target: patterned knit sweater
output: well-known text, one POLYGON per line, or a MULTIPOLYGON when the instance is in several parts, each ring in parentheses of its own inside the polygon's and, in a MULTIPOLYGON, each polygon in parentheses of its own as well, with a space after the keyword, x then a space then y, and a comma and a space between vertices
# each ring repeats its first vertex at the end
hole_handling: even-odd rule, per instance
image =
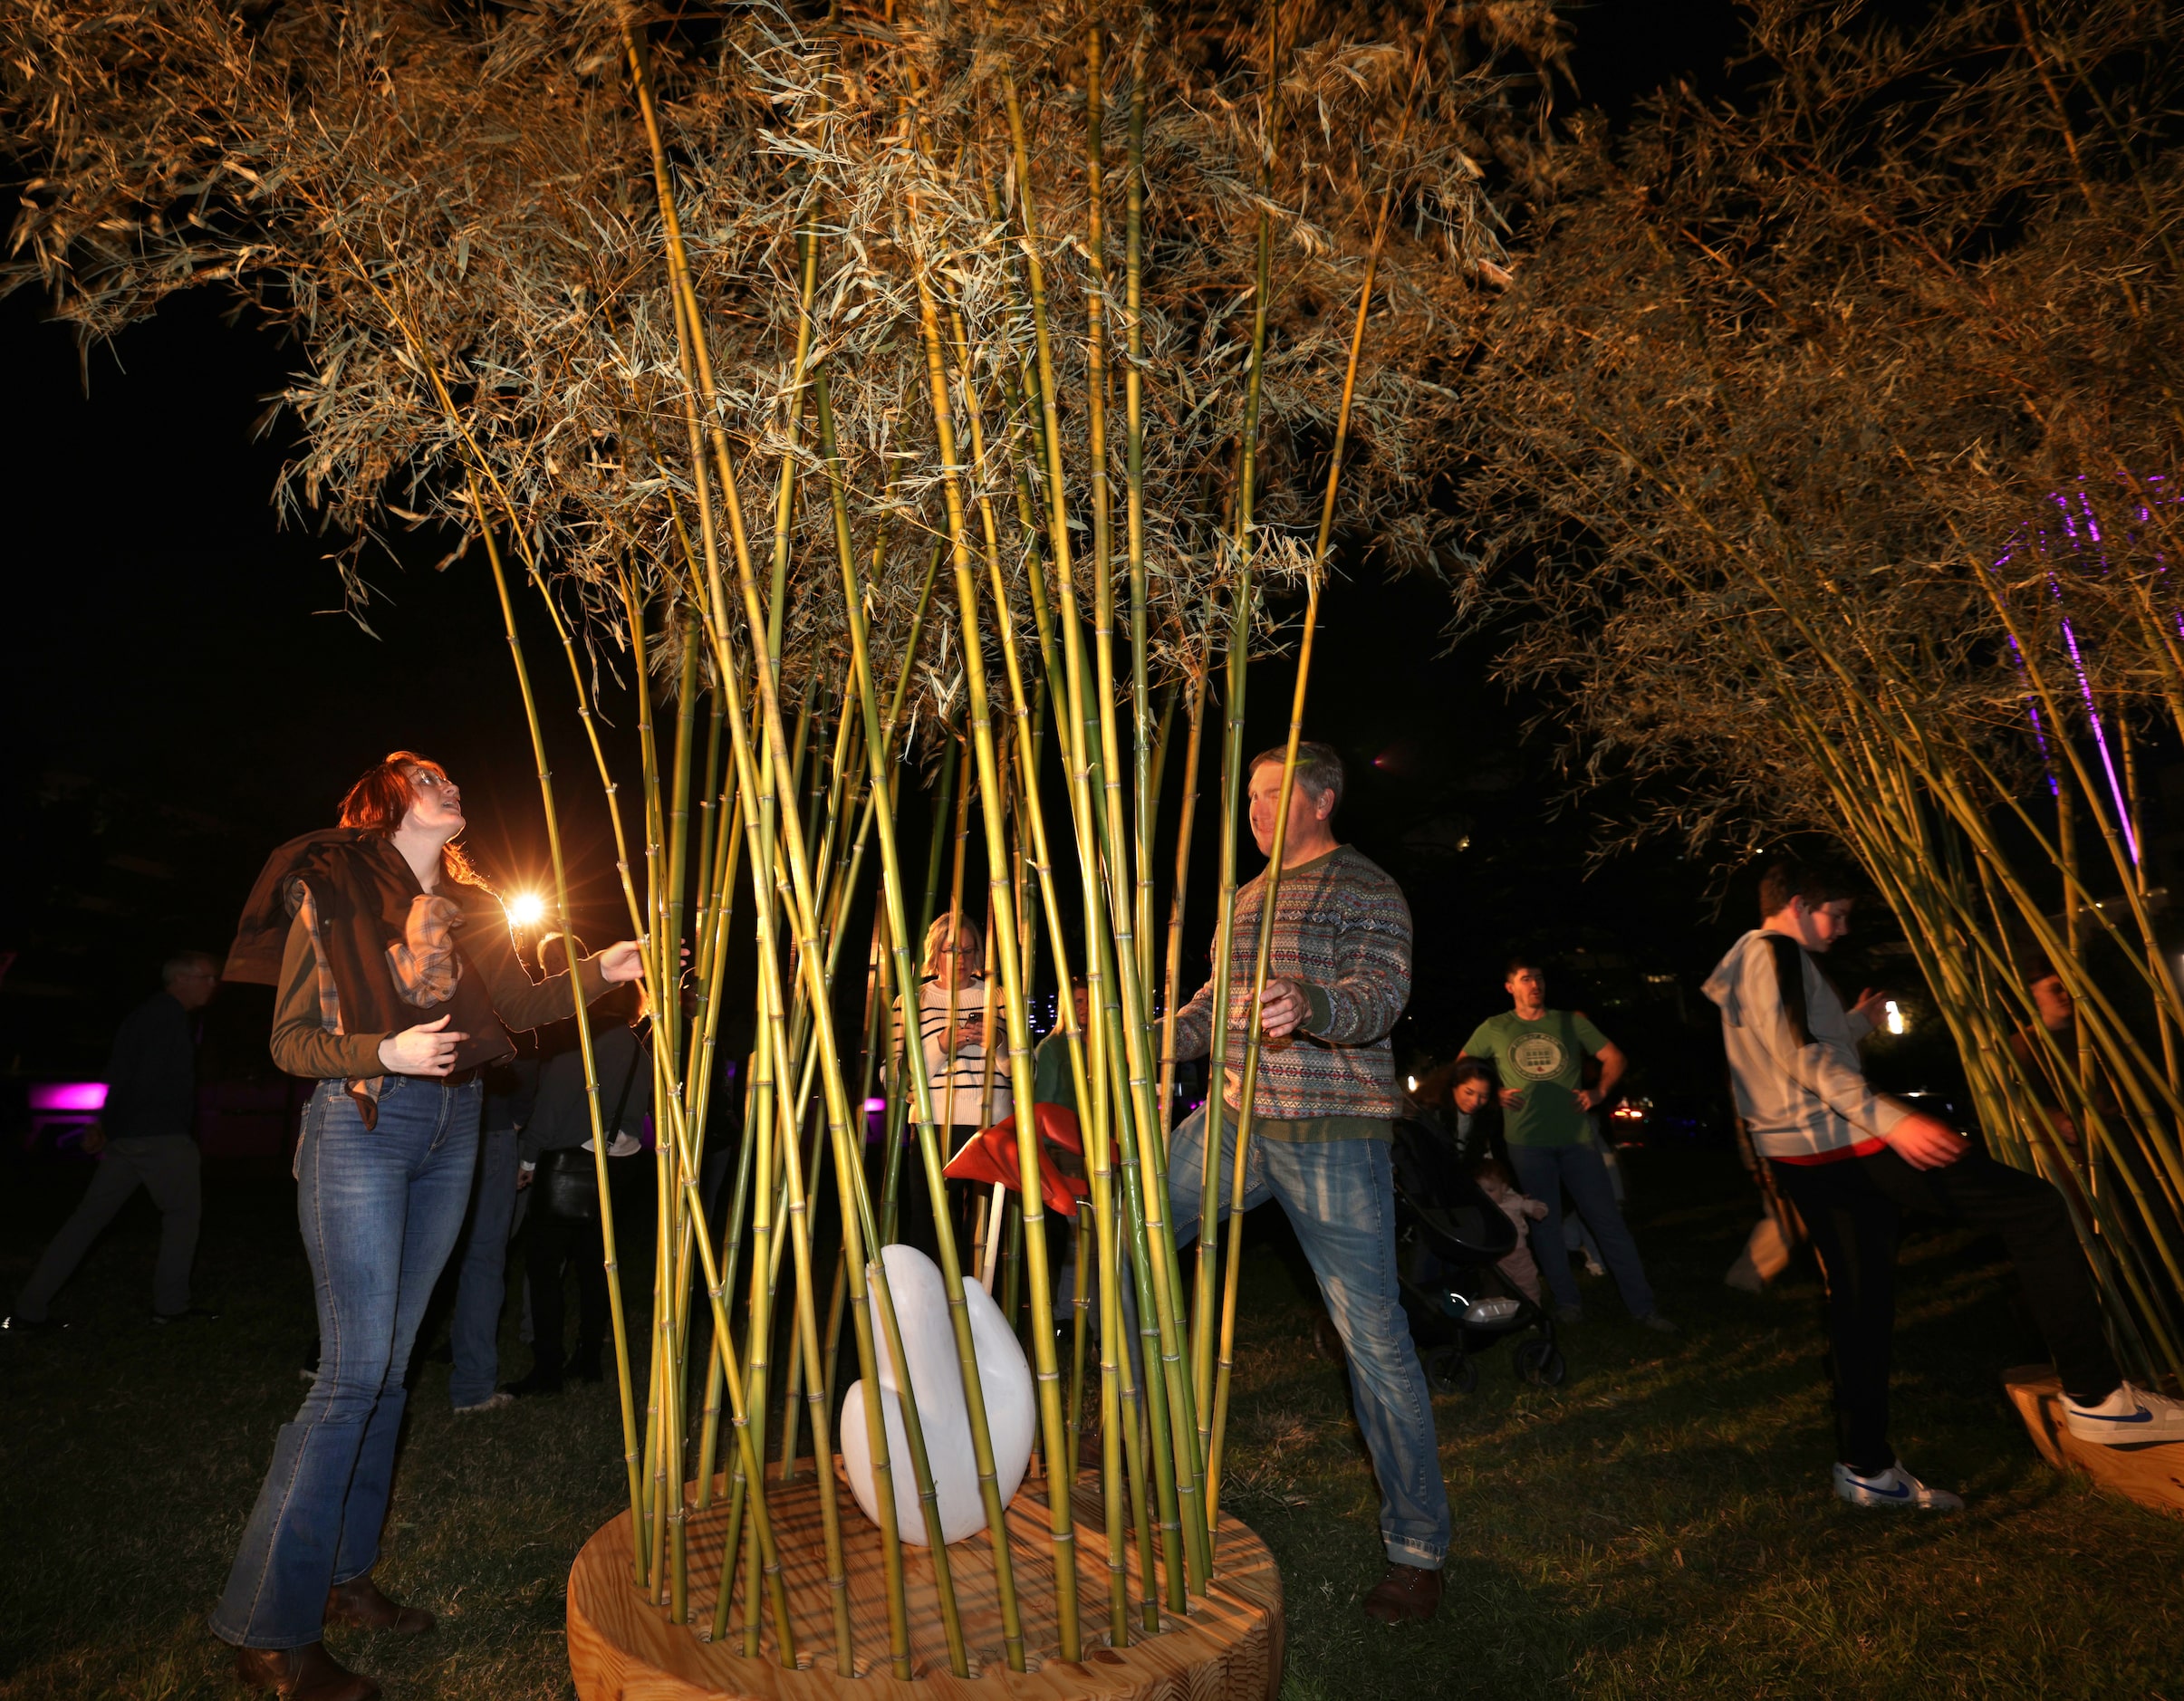
MULTIPOLYGON (((1412 922, 1407 903, 1397 882, 1354 848, 1341 845, 1323 857, 1284 870, 1277 894, 1268 976, 1300 982, 1311 1009, 1299 1029, 1279 1040, 1262 1043, 1253 1120, 1270 1139, 1388 1138, 1387 1123, 1400 1112, 1390 1033, 1408 1002, 1411 976, 1412 922)), ((1263 872, 1237 893, 1231 958, 1225 1100, 1236 1106, 1247 1037, 1264 880, 1263 872)), ((1176 1050, 1179 1058, 1206 1055, 1211 1041, 1213 983, 1209 980, 1178 1015, 1176 1050)))

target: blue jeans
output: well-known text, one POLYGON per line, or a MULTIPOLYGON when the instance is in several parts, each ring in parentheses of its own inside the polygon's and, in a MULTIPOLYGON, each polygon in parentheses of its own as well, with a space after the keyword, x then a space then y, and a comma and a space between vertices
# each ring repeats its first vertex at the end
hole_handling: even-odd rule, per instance
POLYGON ((453 1088, 426 1078, 388 1076, 374 1129, 368 1129, 340 1081, 322 1081, 304 1112, 297 1172, 299 1221, 314 1281, 322 1348, 317 1377, 294 1420, 284 1426, 210 1628, 223 1639, 243 1648, 289 1648, 320 1640, 328 1589, 369 1571, 376 1562, 406 1397, 403 1379, 418 1326, 465 1217, 476 1148, 482 1089, 476 1080, 453 1088))
POLYGON ((1535 1257, 1544 1273, 1557 1305, 1575 1306, 1582 1302, 1563 1234, 1562 1195, 1566 1187, 1581 1218, 1597 1241, 1601 1256, 1632 1316, 1651 1315, 1656 1304, 1636 1248, 1614 1199, 1612 1181, 1600 1150, 1588 1143, 1550 1147, 1509 1146, 1508 1150, 1523 1192, 1548 1206, 1547 1216, 1532 1225, 1531 1235, 1535 1257))
MULTIPOLYGON (((1393 1562, 1438 1571, 1443 1563, 1452 1528, 1429 1389, 1400 1302, 1395 1254, 1390 1147, 1371 1139, 1306 1143, 1253 1139, 1246 1158, 1244 1208, 1278 1198, 1312 1266, 1345 1350, 1355 1412, 1382 1493, 1381 1523, 1386 1555, 1393 1562)), ((1179 1248, 1194 1242, 1198 1233, 1206 1114, 1202 1106, 1175 1130, 1169 1149, 1169 1212, 1179 1248)), ((1234 1125, 1229 1125, 1220 1158, 1220 1218, 1229 1216, 1234 1161, 1234 1125)))
POLYGON ((517 1134, 513 1128, 485 1130, 479 1137, 478 1156, 463 1256, 450 1323, 453 1368, 449 1382, 450 1403, 457 1408, 474 1406, 491 1397, 498 1385, 497 1336, 505 1296, 510 1229, 516 1197, 517 1134))

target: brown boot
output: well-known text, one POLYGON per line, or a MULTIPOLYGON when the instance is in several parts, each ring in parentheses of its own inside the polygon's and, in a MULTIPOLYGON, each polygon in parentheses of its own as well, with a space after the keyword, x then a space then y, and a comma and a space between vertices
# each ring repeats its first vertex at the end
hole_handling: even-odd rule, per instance
POLYGON ((316 1641, 300 1648, 280 1649, 236 1648, 236 1675, 245 1685, 272 1691, 284 1701, 376 1701, 382 1692, 377 1681, 345 1669, 316 1641))
POLYGON ((324 1612, 325 1622, 361 1629, 390 1630, 403 1634, 420 1634, 433 1629, 436 1620, 430 1611, 394 1602, 381 1592, 368 1572, 331 1587, 324 1612))
POLYGON ((1366 1595, 1361 1608, 1367 1616, 1386 1624, 1429 1620, 1437 1610, 1442 1592, 1441 1572, 1390 1562, 1381 1581, 1366 1595))

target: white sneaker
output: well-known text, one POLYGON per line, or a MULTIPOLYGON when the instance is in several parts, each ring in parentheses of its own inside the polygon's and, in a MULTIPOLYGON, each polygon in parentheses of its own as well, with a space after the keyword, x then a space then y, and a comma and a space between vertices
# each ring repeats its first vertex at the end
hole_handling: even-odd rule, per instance
POLYGON ((1965 1504, 1958 1495, 1928 1486, 1909 1473, 1898 1460, 1890 1469, 1875 1476, 1861 1476, 1841 1462, 1833 1466, 1833 1480, 1837 1495, 1853 1505, 1941 1511, 1960 1511, 1965 1504))
POLYGON ((1484 1327, 1498 1325, 1515 1316, 1521 1308, 1516 1301, 1503 1296, 1474 1300, 1465 1310, 1463 1320, 1466 1323, 1484 1327))
POLYGON ((2184 1402, 2123 1382, 2103 1403, 2084 1408, 2066 1398, 2063 1402, 2066 1427, 2073 1437, 2098 1445, 2115 1446, 2184 1441, 2184 1402))

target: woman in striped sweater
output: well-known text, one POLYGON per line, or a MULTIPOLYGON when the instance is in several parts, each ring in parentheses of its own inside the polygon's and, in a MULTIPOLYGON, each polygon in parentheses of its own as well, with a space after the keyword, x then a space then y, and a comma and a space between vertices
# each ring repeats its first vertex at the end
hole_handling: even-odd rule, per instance
MULTIPOLYGON (((999 988, 984 975, 983 933, 966 917, 944 911, 927 931, 919 995, 919 1033, 932 1098, 932 1111, 944 1164, 975 1134, 1011 1115, 1012 1102, 1005 1050, 991 1043, 999 1024, 996 1007, 999 988)), ((907 1154, 900 1191, 899 1241, 936 1255, 938 1245, 925 1179, 913 1150, 907 1154)), ((905 1023, 899 1006, 894 1027, 894 1044, 902 1045, 905 1023)), ((916 1140, 913 1120, 906 1122, 906 1138, 916 1140)))

